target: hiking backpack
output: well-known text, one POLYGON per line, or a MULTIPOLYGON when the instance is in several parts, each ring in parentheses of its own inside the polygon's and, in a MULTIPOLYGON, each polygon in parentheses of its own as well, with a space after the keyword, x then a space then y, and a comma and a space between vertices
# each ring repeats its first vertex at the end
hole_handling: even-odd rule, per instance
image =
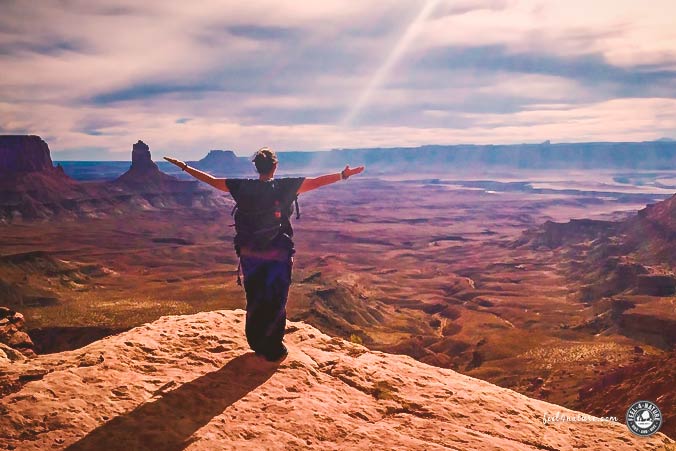
POLYGON ((273 190, 274 196, 273 205, 257 209, 244 209, 237 203, 230 214, 234 216, 236 233, 234 243, 238 256, 243 245, 255 250, 263 250, 269 247, 287 229, 291 231, 290 218, 294 211, 293 204, 296 208, 296 218, 300 218, 300 212, 296 195, 292 202, 287 205, 282 204, 279 193, 273 181, 273 190))

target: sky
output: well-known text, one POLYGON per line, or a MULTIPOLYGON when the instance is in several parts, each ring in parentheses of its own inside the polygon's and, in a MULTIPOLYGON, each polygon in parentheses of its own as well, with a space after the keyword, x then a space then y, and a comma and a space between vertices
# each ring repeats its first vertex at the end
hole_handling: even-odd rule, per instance
POLYGON ((676 3, 672 0, 594 0, 543 1, 525 0, 321 0, 184 1, 178 0, 97 2, 90 0, 58 0, 39 2, 0 0, 0 134, 38 134, 48 142, 54 160, 128 160, 132 144, 140 138, 150 146, 154 160, 165 154, 188 160, 201 158, 211 149, 230 149, 245 157, 264 145, 280 151, 473 143, 480 144, 605 141, 642 141, 676 136, 676 3))

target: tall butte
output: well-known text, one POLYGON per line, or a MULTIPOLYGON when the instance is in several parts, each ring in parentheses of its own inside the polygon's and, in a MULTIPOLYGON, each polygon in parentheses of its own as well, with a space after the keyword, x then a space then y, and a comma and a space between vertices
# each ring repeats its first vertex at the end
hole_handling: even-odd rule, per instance
POLYGON ((9 222, 18 219, 38 219, 50 217, 69 208, 63 203, 86 195, 85 190, 74 181, 65 175, 60 167, 54 168, 47 143, 38 136, 32 135, 1 135, 0 140, 0 223, 9 222))
POLYGON ((160 171, 156 163, 152 161, 149 146, 140 140, 132 146, 132 163, 128 171, 121 175, 114 183, 125 185, 132 187, 156 187, 168 184, 174 184, 179 180, 160 171))

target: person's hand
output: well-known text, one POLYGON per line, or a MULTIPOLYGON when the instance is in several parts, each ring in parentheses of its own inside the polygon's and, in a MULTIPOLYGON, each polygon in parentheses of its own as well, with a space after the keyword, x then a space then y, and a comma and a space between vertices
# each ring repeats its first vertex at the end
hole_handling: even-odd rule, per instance
POLYGON ((359 174, 359 173, 363 172, 365 168, 364 166, 360 166, 355 168, 350 168, 349 165, 346 165, 345 169, 341 172, 343 179, 346 179, 353 175, 359 174))
POLYGON ((187 164, 184 162, 180 160, 169 157, 163 157, 165 160, 177 166, 183 170, 187 167, 187 164))

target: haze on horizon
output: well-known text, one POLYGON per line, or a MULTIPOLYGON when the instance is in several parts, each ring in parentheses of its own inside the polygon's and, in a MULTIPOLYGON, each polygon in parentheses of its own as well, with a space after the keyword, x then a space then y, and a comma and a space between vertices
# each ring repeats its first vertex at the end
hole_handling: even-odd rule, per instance
POLYGON ((168 153, 183 159, 201 159, 209 149, 232 149, 244 156, 265 144, 279 150, 314 150, 349 147, 408 146, 435 144, 588 141, 641 141, 676 136, 676 2, 586 1, 551 2, 528 0, 323 1, 202 1, 97 2, 74 0, 34 3, 4 0, 0 20, 0 134, 39 134, 48 142, 55 160, 126 160, 132 143, 141 138, 150 145, 155 158, 168 153))

